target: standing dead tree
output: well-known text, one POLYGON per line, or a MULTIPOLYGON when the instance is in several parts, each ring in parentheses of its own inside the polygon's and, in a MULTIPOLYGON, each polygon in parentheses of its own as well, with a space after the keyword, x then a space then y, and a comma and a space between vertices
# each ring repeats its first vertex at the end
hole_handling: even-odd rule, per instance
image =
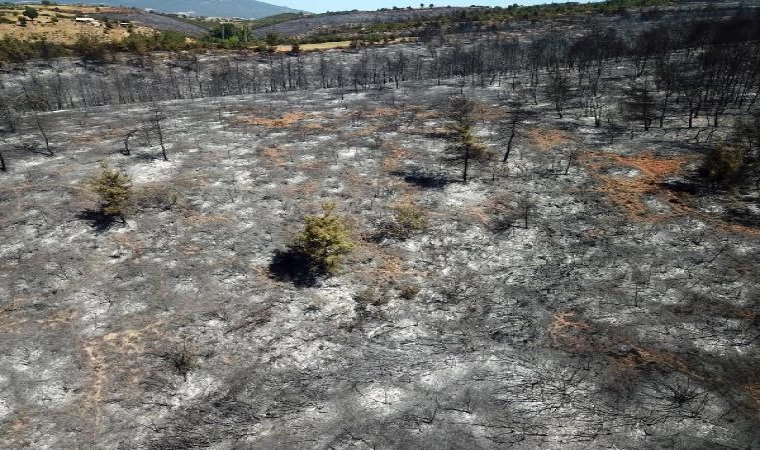
POLYGON ((162 111, 158 107, 154 107, 152 111, 152 115, 150 119, 150 122, 154 131, 156 132, 162 152, 162 156, 164 161, 169 161, 167 154, 161 122, 165 120, 166 118, 162 111))
POLYGON ((42 122, 37 112, 35 110, 34 115, 36 125, 42 136, 45 143, 45 146, 48 156, 54 156, 50 144, 49 138, 46 132, 42 122))
POLYGON ((123 139, 124 148, 121 152, 123 155, 128 156, 132 153, 131 152, 129 145, 129 140, 136 134, 140 131, 140 128, 135 128, 128 130, 123 139))
POLYGON ((509 135, 507 143, 507 147, 502 162, 507 163, 511 152, 513 143, 517 133, 518 126, 523 118, 523 103, 521 99, 513 103, 512 108, 511 115, 507 124, 508 131, 509 135))

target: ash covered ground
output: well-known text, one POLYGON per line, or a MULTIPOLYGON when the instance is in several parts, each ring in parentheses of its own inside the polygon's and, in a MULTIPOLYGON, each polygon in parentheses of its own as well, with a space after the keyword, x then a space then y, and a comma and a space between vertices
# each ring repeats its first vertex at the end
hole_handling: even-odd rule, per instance
MULTIPOLYGON (((399 89, 352 93, 333 89, 84 108, 39 114, 54 156, 47 156, 33 118, 5 141, 9 172, 0 174, 0 436, 4 448, 541 448, 757 448, 760 398, 757 228, 738 220, 726 195, 668 189, 694 171, 701 151, 684 128, 667 127, 610 140, 577 108, 558 120, 550 103, 527 104, 508 163, 502 163, 511 94, 507 86, 471 87, 450 80, 439 87, 410 81, 399 89), (333 202, 352 225, 358 245, 338 275, 305 287, 275 276, 272 261, 324 202, 333 202), (479 105, 474 131, 496 157, 473 165, 469 184, 459 182, 461 167, 444 163, 447 100, 462 93, 479 105), (103 221, 86 181, 99 173, 101 160, 133 176, 135 204, 125 223, 103 221), (396 206, 412 204, 425 211, 427 227, 402 238, 386 232, 396 206), (159 113, 168 159, 164 162, 156 134, 145 128, 159 113), (135 132, 129 157, 121 154, 125 132, 135 132)), ((752 193, 744 193, 742 218, 754 214, 752 193)))

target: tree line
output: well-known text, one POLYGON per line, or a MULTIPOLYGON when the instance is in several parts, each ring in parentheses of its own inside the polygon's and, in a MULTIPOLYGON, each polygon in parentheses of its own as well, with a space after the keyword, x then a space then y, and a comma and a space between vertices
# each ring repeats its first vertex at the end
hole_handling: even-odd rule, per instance
POLYGON ((684 128, 697 128, 696 139, 708 143, 727 115, 742 117, 755 111, 760 90, 760 13, 743 9, 724 21, 707 20, 661 23, 630 34, 615 28, 594 28, 571 40, 562 33, 549 33, 525 42, 489 32, 470 43, 459 40, 407 47, 353 49, 349 51, 300 54, 238 52, 208 59, 199 51, 180 51, 167 61, 157 60, 151 52, 131 56, 135 70, 124 70, 119 66, 100 66, 92 70, 68 71, 38 71, 31 67, 15 86, 6 86, 0 93, 0 122, 9 130, 20 115, 32 112, 113 104, 144 103, 168 100, 256 94, 331 87, 345 93, 398 88, 407 82, 434 84, 454 82, 463 88, 497 86, 524 102, 549 102, 560 119, 570 107, 593 119, 594 126, 607 130, 611 139, 625 131, 642 132, 681 120, 684 128))

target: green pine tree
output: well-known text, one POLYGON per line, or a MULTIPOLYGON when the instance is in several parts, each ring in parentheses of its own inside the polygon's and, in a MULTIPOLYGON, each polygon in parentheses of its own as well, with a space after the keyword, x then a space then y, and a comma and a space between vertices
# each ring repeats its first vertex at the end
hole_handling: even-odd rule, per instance
POLYGON ((125 215, 128 211, 132 197, 132 182, 131 177, 127 174, 115 169, 111 169, 107 163, 103 161, 102 165, 103 171, 88 183, 88 188, 100 197, 103 213, 112 216, 119 216, 124 223, 125 221, 125 215))

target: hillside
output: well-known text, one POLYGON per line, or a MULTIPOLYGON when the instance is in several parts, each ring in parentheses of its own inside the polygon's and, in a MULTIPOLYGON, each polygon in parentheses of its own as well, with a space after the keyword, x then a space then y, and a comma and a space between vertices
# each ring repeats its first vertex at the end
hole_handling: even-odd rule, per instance
POLYGON ((71 44, 82 34, 87 34, 106 42, 119 42, 132 33, 151 34, 155 31, 175 31, 191 36, 201 36, 207 31, 203 28, 169 17, 127 8, 83 6, 54 6, 34 5, 35 9, 39 12, 39 16, 33 20, 27 20, 24 26, 19 26, 18 17, 23 16, 24 6, 0 8, 0 35, 27 41, 44 41, 61 44, 71 44), (95 23, 76 23, 75 18, 84 16, 96 18, 95 23), (131 23, 130 27, 119 24, 127 22, 131 23))
MULTIPOLYGON (((166 13, 182 13, 196 16, 217 17, 261 18, 278 14, 299 12, 290 8, 270 4, 255 0, 216 0, 212 2, 201 0, 103 0, 96 3, 111 6, 123 6, 154 10, 166 13)), ((66 4, 73 4, 81 2, 70 0, 65 0, 57 3, 66 4)))
POLYGON ((285 36, 307 35, 326 28, 342 28, 360 25, 404 22, 437 17, 450 17, 462 11, 468 10, 468 8, 452 7, 454 8, 444 8, 404 9, 381 11, 355 11, 336 13, 328 13, 299 18, 268 26, 257 28, 254 33, 261 36, 271 33, 275 33, 285 36))

